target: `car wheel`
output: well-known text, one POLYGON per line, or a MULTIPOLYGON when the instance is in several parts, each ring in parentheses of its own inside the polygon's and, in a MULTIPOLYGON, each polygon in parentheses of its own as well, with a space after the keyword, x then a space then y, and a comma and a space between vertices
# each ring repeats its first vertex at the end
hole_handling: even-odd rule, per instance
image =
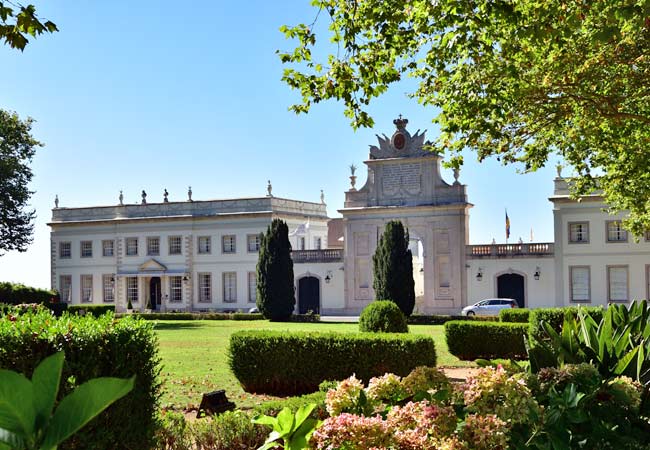
POLYGON ((467 314, 467 316, 474 316, 475 314, 475 312, 473 311, 468 311, 467 314))

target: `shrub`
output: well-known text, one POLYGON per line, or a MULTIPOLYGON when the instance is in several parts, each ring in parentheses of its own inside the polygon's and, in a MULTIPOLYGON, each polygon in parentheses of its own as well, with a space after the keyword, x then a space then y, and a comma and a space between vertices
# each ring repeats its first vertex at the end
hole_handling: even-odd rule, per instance
POLYGON ((408 249, 409 241, 408 232, 405 232, 403 225, 400 221, 394 220, 387 223, 373 256, 373 287, 377 298, 389 299, 397 304, 405 316, 409 316, 413 311, 415 304, 415 294, 411 251, 408 249))
POLYGON ((22 284, 6 282, 0 282, 0 303, 12 304, 35 303, 43 303, 50 302, 52 298, 56 296, 56 292, 55 291, 31 287, 22 284))
POLYGON ((88 314, 93 316, 98 317, 108 312, 115 313, 115 305, 111 304, 76 304, 74 305, 70 305, 67 307, 67 311, 74 314, 83 315, 88 314))
POLYGON ((500 311, 499 315, 499 319, 501 322, 520 323, 529 323, 530 310, 523 308, 508 308, 500 311))
POLYGON ((408 332, 408 327, 406 318, 398 306, 394 302, 386 300, 381 300, 370 303, 362 312, 359 319, 359 331, 364 332, 377 332, 404 333, 408 332))
POLYGON ((595 307, 580 306, 578 307, 551 308, 539 308, 531 310, 529 320, 531 327, 531 335, 542 339, 546 334, 541 325, 542 320, 551 325, 557 332, 561 331, 565 316, 570 317, 577 318, 577 312, 581 309, 589 314, 597 323, 601 321, 605 310, 600 306, 595 307))
POLYGON ((116 317, 134 316, 146 320, 243 320, 266 320, 261 314, 257 313, 192 313, 170 312, 165 312, 163 313, 145 313, 123 314, 117 314, 116 317))
POLYGON ((151 448, 157 421, 156 411, 160 394, 159 371, 159 361, 156 337, 152 325, 130 317, 116 322, 110 313, 95 319, 91 314, 84 317, 67 314, 56 320, 48 310, 41 311, 16 317, 16 321, 0 320, 0 368, 14 370, 31 377, 37 363, 57 351, 63 350, 66 356, 59 392, 59 399, 68 394, 78 385, 90 379, 107 376, 122 378, 136 376, 135 385, 133 391, 112 405, 60 448, 65 449, 142 449, 151 448))
POLYGON ((324 419, 328 416, 325 403, 326 392, 320 390, 313 393, 300 396, 290 397, 283 399, 267 401, 254 408, 255 415, 261 415, 276 416, 283 408, 288 407, 291 411, 293 413, 297 412, 299 408, 312 404, 316 405, 311 414, 312 417, 318 419, 324 419))
POLYGON ((262 234, 256 271, 257 275, 257 307, 264 317, 271 320, 281 321, 288 320, 294 310, 295 302, 293 264, 291 257, 291 245, 288 238, 288 228, 287 223, 279 219, 273 219, 266 232, 262 234))
POLYGON ((499 320, 499 316, 476 316, 448 315, 424 315, 416 314, 408 317, 406 321, 410 324, 435 325, 443 325, 449 321, 456 320, 494 322, 499 320))
POLYGON ((293 395, 309 393, 317 390, 320 383, 325 380, 342 380, 353 374, 366 381, 375 376, 390 372, 404 376, 417 366, 435 366, 436 356, 434 341, 430 337, 399 334, 325 333, 248 330, 233 333, 230 338, 229 361, 232 372, 247 392, 264 393, 278 395, 293 395))
POLYGON ((455 321, 445 323, 445 333, 449 351, 460 359, 466 360, 504 358, 509 359, 525 359, 527 354, 524 340, 529 328, 529 324, 513 323, 487 322, 455 321))

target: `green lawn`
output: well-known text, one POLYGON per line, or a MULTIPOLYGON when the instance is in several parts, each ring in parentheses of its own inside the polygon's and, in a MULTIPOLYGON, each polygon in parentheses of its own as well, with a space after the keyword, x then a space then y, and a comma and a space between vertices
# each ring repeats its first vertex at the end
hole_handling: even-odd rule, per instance
MULTIPOLYGON (((163 391, 162 406, 183 409, 197 407, 200 402, 202 393, 220 389, 226 389, 228 398, 242 408, 248 408, 274 397, 248 394, 243 391, 229 369, 227 362, 226 350, 231 333, 245 329, 262 329, 354 332, 358 330, 358 325, 354 323, 337 324, 331 323, 271 323, 266 321, 158 321, 155 326, 160 342, 160 353, 163 367, 162 371, 163 391)), ((443 326, 410 325, 411 333, 426 334, 431 336, 435 339, 439 366, 465 366, 473 364, 461 361, 449 353, 445 342, 443 326)))

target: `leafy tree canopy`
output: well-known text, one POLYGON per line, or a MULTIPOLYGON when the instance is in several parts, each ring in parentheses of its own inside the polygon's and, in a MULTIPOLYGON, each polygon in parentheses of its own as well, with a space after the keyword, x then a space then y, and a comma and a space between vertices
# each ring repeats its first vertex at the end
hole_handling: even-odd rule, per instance
POLYGON ((278 53, 287 66, 282 80, 302 93, 302 102, 291 107, 297 113, 307 113, 313 104, 332 99, 343 102, 353 127, 372 127, 373 121, 366 109, 369 102, 405 77, 415 78, 418 86, 409 94, 423 104, 439 108, 434 120, 442 129, 435 147, 450 154, 450 166, 462 165, 462 149, 475 150, 480 161, 494 155, 505 164, 517 163, 525 173, 543 167, 553 153, 559 156, 576 171, 571 185, 575 196, 586 195, 600 189, 612 210, 629 210, 626 226, 637 235, 650 228, 650 7, 650 0, 495 0, 491 1, 463 0, 311 0, 318 13, 313 24, 281 27, 286 36, 298 40, 295 50, 278 53), (332 53, 322 62, 311 57, 317 44, 316 21, 326 15, 330 42, 324 48, 332 53))
POLYGON ((41 21, 36 14, 36 10, 35 6, 30 4, 26 6, 7 0, 0 0, 0 40, 3 40, 5 44, 22 51, 28 43, 28 36, 35 37, 44 33, 53 33, 58 31, 57 26, 49 20, 41 21))
POLYGON ((31 161, 35 153, 35 148, 43 145, 30 135, 33 119, 21 120, 17 114, 0 109, 0 254, 9 250, 25 251, 32 240, 34 211, 26 210, 32 192, 28 188, 28 184, 31 180, 33 175, 28 165, 31 161))

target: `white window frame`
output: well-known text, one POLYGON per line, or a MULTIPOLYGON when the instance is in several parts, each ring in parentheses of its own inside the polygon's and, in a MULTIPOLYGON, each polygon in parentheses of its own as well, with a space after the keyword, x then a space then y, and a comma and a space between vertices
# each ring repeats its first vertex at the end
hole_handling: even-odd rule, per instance
POLYGON ((170 303, 181 303, 183 300, 183 283, 182 276, 170 276, 169 279, 170 299, 170 303))
POLYGON ((222 254, 236 254, 236 235, 229 234, 227 235, 222 235, 222 254))
POLYGON ((607 271, 607 294, 608 302, 615 303, 625 303, 629 302, 629 265, 607 265, 606 269, 607 271), (625 292, 626 290, 625 298, 612 298, 612 286, 611 273, 612 269, 624 269, 626 277, 625 286, 625 292))
POLYGON ((212 303, 212 273, 208 272, 197 273, 198 292, 199 296, 198 301, 200 303, 212 303))
POLYGON ((321 250, 322 248, 322 238, 320 237, 315 237, 314 240, 314 249, 317 250, 321 250))
POLYGON ((298 240, 298 244, 299 250, 306 250, 306 241, 305 237, 299 237, 298 240))
POLYGON ((248 287, 248 302, 251 303, 256 303, 256 298, 257 294, 256 289, 256 272, 252 271, 249 271, 247 275, 248 287))
POLYGON ((146 238, 147 252, 147 256, 159 256, 160 254, 160 237, 155 236, 151 236, 146 238))
POLYGON ((592 299, 591 290, 591 267, 586 265, 574 265, 569 267, 569 297, 571 303, 591 303, 591 297, 592 299), (573 275, 576 269, 587 269, 587 299, 574 299, 574 282, 573 275))
POLYGON ((64 275, 59 275, 59 289, 60 301, 66 303, 71 303, 72 299, 71 295, 72 293, 72 275, 64 275), (67 287, 63 288, 66 283, 67 287), (64 279, 66 281, 64 284, 64 279))
POLYGON ((197 253, 200 254, 211 254, 211 248, 212 250, 211 241, 211 236, 198 236, 197 239, 197 253))
POLYGON ((139 241, 137 237, 129 237, 125 238, 125 256, 133 257, 137 257, 139 252, 139 241), (130 253, 129 246, 129 245, 133 243, 135 243, 135 253, 130 253))
POLYGON ((258 253, 261 243, 261 238, 259 234, 248 234, 247 237, 247 249, 248 253, 258 253))
POLYGON ((628 235, 627 231, 623 229, 621 221, 606 221, 606 243, 628 243, 628 235), (611 239, 612 233, 616 233, 617 238, 611 239), (610 231, 610 226, 614 226, 617 228, 610 231))
POLYGON ((182 255, 182 236, 169 236, 168 239, 168 254, 171 255, 182 255), (178 242, 178 251, 175 250, 175 245, 176 247, 175 241, 177 240, 178 242))
POLYGON ((102 294, 104 303, 114 303, 115 299, 114 291, 114 287, 115 281, 114 274, 102 274, 102 294))
POLYGON ((63 241, 59 243, 59 259, 71 259, 72 251, 71 241, 63 241))
POLYGON ((80 277, 80 294, 81 292, 80 301, 82 303, 93 303, 93 274, 81 274, 80 277))
POLYGON ((105 257, 114 257, 115 242, 114 240, 102 240, 102 256, 105 257))
POLYGON ((571 244, 588 244, 590 240, 589 231, 589 221, 579 221, 575 222, 568 222, 568 242, 571 244), (581 227, 581 229, 575 231, 576 237, 574 240, 573 227, 581 227))
POLYGON ((127 305, 130 299, 132 304, 139 302, 139 281, 137 277, 127 277, 125 285, 126 287, 126 295, 127 305))
POLYGON ((80 242, 80 257, 83 258, 92 258, 93 256, 93 241, 91 240, 84 240, 80 242))
POLYGON ((237 303, 237 272, 222 272, 223 290, 223 303, 237 303))

